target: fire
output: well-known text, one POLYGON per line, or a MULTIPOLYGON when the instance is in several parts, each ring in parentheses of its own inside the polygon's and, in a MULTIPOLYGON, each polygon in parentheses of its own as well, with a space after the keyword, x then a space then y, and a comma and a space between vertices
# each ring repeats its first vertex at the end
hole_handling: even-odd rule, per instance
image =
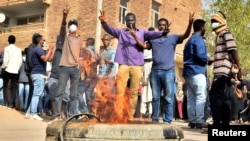
POLYGON ((110 79, 106 77, 102 78, 104 79, 99 80, 98 84, 97 82, 95 93, 94 92, 95 98, 95 102, 92 102, 93 106, 93 112, 100 118, 102 122, 109 123, 127 123, 128 119, 129 102, 129 98, 128 95, 129 91, 128 88, 125 95, 117 95, 114 90, 116 86, 115 79, 110 79))

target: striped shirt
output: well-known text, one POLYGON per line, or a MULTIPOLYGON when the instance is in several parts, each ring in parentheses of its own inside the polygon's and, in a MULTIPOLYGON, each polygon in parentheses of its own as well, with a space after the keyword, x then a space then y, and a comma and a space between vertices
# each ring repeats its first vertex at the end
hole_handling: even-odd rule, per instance
POLYGON ((213 71, 214 75, 224 75, 229 77, 233 77, 232 73, 230 72, 232 65, 233 62, 232 57, 230 53, 231 50, 236 50, 237 48, 234 38, 230 31, 228 29, 224 29, 226 30, 221 31, 217 37, 214 59, 214 66, 213 71))

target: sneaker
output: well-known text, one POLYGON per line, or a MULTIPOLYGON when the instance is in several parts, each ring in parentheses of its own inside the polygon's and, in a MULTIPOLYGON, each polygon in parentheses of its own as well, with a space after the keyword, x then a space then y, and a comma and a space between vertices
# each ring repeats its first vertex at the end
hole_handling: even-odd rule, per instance
POLYGON ((36 114, 35 114, 30 117, 36 120, 42 121, 44 119, 42 118, 36 114))
POLYGON ((30 119, 30 117, 31 115, 26 113, 25 116, 26 119, 30 119))
POLYGON ((168 122, 164 121, 163 124, 171 124, 171 122, 168 122))
POLYGON ((195 127, 195 123, 193 123, 189 122, 188 126, 191 128, 194 128, 195 127))
POLYGON ((199 129, 208 128, 208 125, 204 123, 196 123, 196 128, 199 129))

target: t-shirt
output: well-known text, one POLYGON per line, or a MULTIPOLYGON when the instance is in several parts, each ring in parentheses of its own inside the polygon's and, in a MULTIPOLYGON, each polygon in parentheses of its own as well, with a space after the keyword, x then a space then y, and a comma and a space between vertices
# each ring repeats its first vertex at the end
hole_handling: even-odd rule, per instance
POLYGON ((37 46, 33 49, 32 50, 31 55, 31 59, 33 67, 32 66, 31 74, 41 74, 46 75, 46 65, 47 63, 45 62, 40 58, 41 56, 47 54, 44 52, 46 51, 41 48, 42 47, 37 46))
POLYGON ((150 39, 150 44, 152 48, 152 55, 153 59, 152 70, 169 70, 174 69, 175 64, 174 59, 175 51, 177 43, 178 44, 182 42, 178 42, 180 37, 180 35, 174 34, 172 35, 163 36, 157 39, 151 40, 150 39))

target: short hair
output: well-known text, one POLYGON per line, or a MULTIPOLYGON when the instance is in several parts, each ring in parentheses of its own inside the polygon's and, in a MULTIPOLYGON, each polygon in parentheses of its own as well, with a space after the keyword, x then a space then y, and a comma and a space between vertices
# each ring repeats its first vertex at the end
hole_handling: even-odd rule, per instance
POLYGON ((14 35, 10 35, 8 38, 9 45, 10 44, 14 44, 16 40, 15 36, 14 35))
POLYGON ((70 21, 69 19, 68 26, 68 27, 73 24, 75 24, 78 28, 78 23, 76 19, 71 19, 70 21))
POLYGON ((154 27, 150 27, 149 26, 148 31, 154 31, 156 29, 154 27))
POLYGON ((42 38, 42 35, 38 34, 40 35, 36 35, 34 38, 34 44, 37 45, 38 45, 38 44, 42 38))
POLYGON ((196 19, 193 24, 193 26, 194 32, 195 32, 199 31, 203 26, 204 28, 205 22, 205 21, 201 19, 196 19))
POLYGON ((125 17, 126 20, 128 18, 126 17, 133 16, 135 21, 136 21, 136 17, 134 13, 127 13, 125 17))
POLYGON ((159 26, 159 23, 162 21, 164 21, 168 24, 166 25, 167 27, 169 23, 167 19, 165 18, 160 18, 157 23, 159 26))
POLYGON ((102 39, 103 41, 104 37, 108 37, 110 41, 111 38, 109 34, 104 34, 102 39))
POLYGON ((92 47, 95 43, 95 39, 93 38, 87 38, 87 40, 86 41, 90 44, 88 45, 92 45, 92 47))

